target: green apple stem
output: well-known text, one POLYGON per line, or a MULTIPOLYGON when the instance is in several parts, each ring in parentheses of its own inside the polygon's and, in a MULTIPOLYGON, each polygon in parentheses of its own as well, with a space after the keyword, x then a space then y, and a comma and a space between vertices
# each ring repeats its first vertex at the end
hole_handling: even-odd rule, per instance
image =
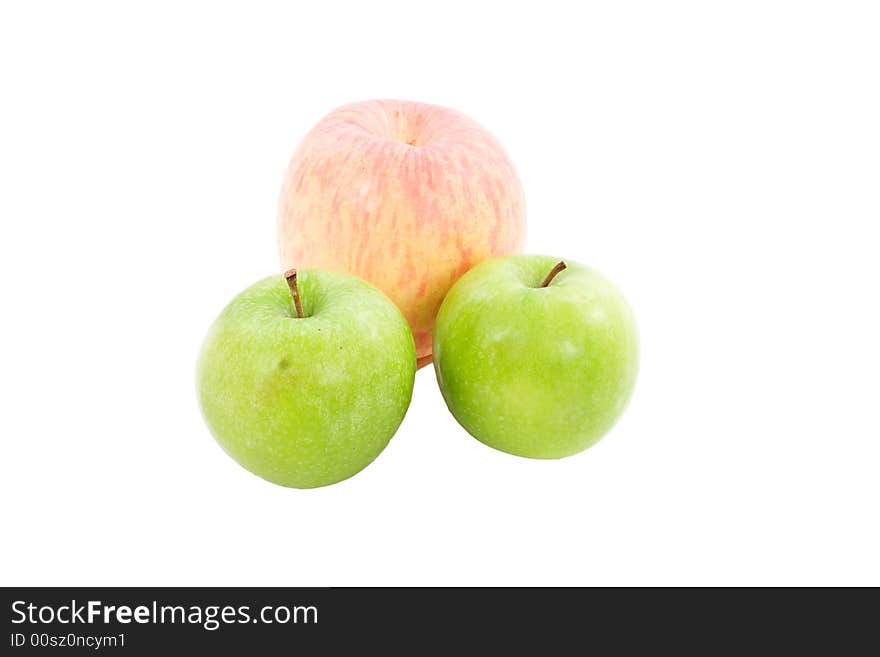
POLYGON ((555 265, 547 275, 543 281, 540 287, 544 288, 547 287, 556 275, 567 267, 566 263, 564 261, 560 261, 555 265))
POLYGON ((293 299, 298 319, 299 318, 303 318, 304 315, 298 288, 297 281, 297 270, 293 268, 284 273, 284 275, 290 289, 293 299))

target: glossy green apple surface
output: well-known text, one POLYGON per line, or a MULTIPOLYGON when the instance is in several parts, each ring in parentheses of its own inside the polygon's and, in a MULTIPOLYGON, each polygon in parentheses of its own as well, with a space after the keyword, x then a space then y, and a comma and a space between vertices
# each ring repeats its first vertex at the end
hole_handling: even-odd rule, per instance
POLYGON ((218 316, 204 342, 197 366, 198 395, 204 418, 217 441, 230 456, 248 470, 272 482, 288 487, 309 488, 332 484, 356 474, 376 458, 399 427, 411 400, 416 364, 414 341, 407 323, 395 305, 381 291, 354 276, 309 269, 298 273, 297 284, 303 316, 299 318, 288 282, 280 275, 262 280, 238 295, 218 316))
POLYGON ((433 337, 434 366, 444 399, 455 418, 472 435, 489 446, 512 454, 535 458, 560 458, 580 452, 597 442, 614 424, 630 400, 638 369, 638 336, 633 314, 624 297, 611 282, 589 267, 564 259, 565 269, 553 273, 560 258, 535 255, 518 255, 487 260, 466 273, 449 291, 439 311, 433 337))

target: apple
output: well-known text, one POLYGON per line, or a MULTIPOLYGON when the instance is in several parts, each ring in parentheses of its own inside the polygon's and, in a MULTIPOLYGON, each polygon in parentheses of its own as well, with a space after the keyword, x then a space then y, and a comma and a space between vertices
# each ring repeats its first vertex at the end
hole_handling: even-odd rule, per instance
POLYGON ((413 330, 420 366, 430 362, 432 331, 437 310, 450 286, 474 265, 490 257, 521 252, 525 235, 525 208, 523 192, 514 167, 494 137, 474 121, 457 111, 429 104, 395 100, 376 100, 346 105, 330 113, 312 129, 297 148, 286 174, 279 203, 278 242, 282 267, 330 269, 354 274, 378 286, 398 305, 413 330))
POLYGON ((631 397, 638 369, 638 335, 632 311, 618 289, 597 271, 569 260, 537 255, 518 255, 485 261, 466 274, 451 288, 439 312, 433 338, 434 367, 444 399, 457 421, 478 440, 501 451, 532 458, 560 458, 577 453, 596 443, 615 424, 631 397))
POLYGON ((221 313, 208 332, 200 354, 197 369, 198 397, 206 423, 222 448, 244 468, 278 485, 308 489, 336 483, 358 473, 378 456, 398 428, 410 403, 416 367, 414 343, 407 323, 395 305, 377 288, 355 277, 337 272, 292 270, 285 276, 268 277, 240 293, 221 313))

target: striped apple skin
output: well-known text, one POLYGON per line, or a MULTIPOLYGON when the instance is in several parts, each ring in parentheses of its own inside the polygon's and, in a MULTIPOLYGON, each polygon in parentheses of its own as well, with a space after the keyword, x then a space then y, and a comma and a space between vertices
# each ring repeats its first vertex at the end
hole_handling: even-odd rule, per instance
POLYGON ((431 334, 436 314, 448 289, 464 273, 486 258, 522 252, 525 235, 525 204, 522 188, 514 167, 497 140, 479 124, 457 111, 435 105, 395 100, 375 100, 346 105, 331 112, 312 129, 297 148, 286 173, 279 204, 278 239, 282 268, 320 268, 355 274, 379 287, 398 305, 413 330, 420 366, 430 362, 431 334))

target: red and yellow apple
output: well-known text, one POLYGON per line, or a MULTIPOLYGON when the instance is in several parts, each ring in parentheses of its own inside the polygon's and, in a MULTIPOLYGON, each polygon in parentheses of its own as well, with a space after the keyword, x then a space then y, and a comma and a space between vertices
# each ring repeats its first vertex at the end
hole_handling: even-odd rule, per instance
POLYGON ((431 361, 431 335, 437 311, 451 285, 468 270, 488 257, 520 253, 525 238, 525 209, 523 191, 513 166, 496 139, 476 122, 454 110, 433 105, 393 100, 376 100, 346 105, 330 113, 309 132, 297 149, 287 171, 280 200, 278 230, 280 256, 283 268, 322 268, 354 274, 379 287, 398 305, 413 331, 420 366, 431 361))

